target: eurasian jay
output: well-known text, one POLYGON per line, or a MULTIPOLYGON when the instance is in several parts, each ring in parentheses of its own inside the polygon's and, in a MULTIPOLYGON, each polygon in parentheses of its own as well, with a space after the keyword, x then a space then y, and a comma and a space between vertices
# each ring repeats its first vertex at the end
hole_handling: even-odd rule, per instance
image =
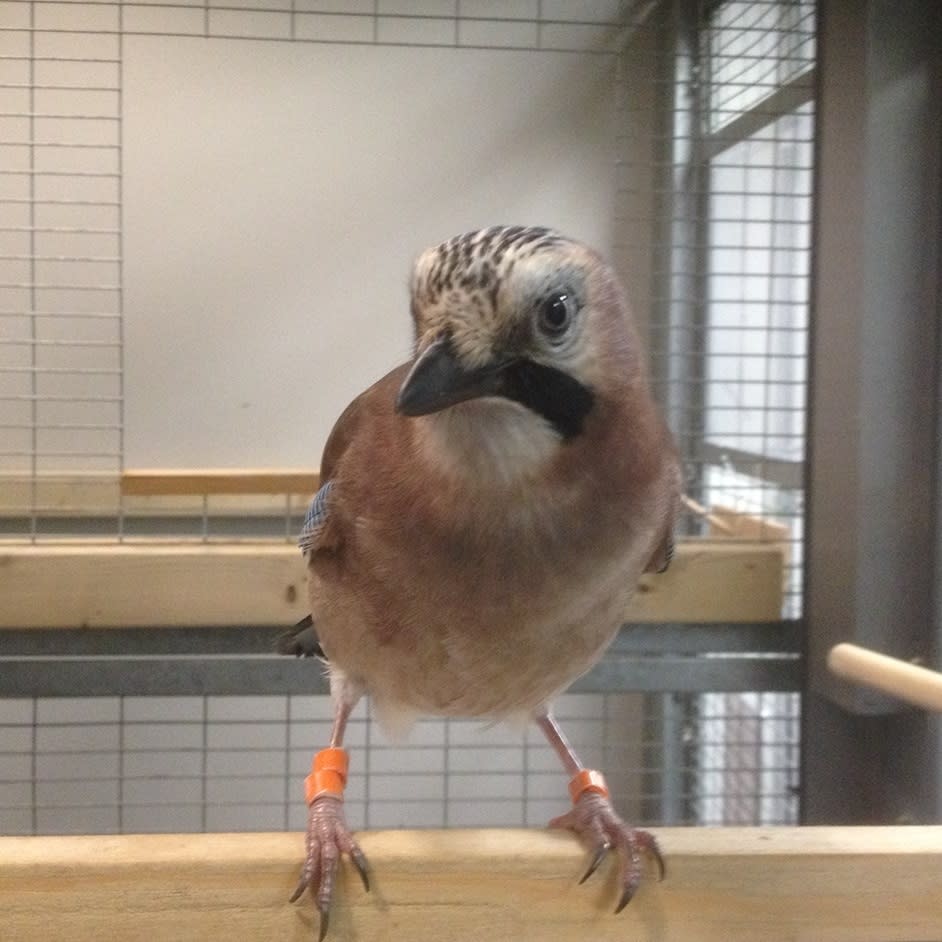
POLYGON ((311 614, 280 646, 285 653, 323 655, 328 662, 335 717, 329 746, 317 754, 305 787, 309 810, 305 861, 293 902, 309 887, 321 916, 320 939, 325 937, 338 857, 348 853, 369 890, 366 861, 345 823, 342 797, 348 771, 343 732, 354 704, 367 692, 381 725, 401 735, 419 714, 535 721, 557 753, 569 777, 573 808, 550 825, 576 830, 592 851, 586 880, 611 848, 620 853, 620 912, 640 883, 643 851, 664 868, 654 836, 627 826, 614 811, 601 773, 584 767, 550 712, 551 700, 598 660, 618 629, 639 575, 668 565, 681 475, 673 443, 649 391, 642 351, 619 280, 597 252, 545 227, 491 227, 455 237, 419 255, 410 282, 416 354, 357 397, 343 412, 328 438, 321 463, 321 483, 299 541, 308 561, 311 614))

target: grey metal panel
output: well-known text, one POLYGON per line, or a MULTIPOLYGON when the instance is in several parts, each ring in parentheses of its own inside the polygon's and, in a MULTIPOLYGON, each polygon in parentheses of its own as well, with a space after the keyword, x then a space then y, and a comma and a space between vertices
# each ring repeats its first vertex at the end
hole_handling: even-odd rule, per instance
MULTIPOLYGON (((0 674, 0 697, 60 696, 221 695, 327 693, 323 668, 314 660, 293 660, 275 656, 248 656, 210 659, 159 656, 116 658, 7 658, 0 674)), ((801 662, 797 656, 720 658, 664 656, 635 658, 606 658, 570 688, 574 692, 648 692, 671 691, 696 692, 799 691, 802 680, 801 662)))
POLYGON ((942 804, 939 719, 839 682, 828 675, 824 659, 835 641, 852 640, 904 658, 934 654, 930 580, 938 561, 940 429, 938 423, 939 357, 940 144, 942 140, 941 6, 934 0, 895 3, 834 0, 822 7, 815 288, 807 606, 809 684, 803 711, 802 818, 807 823, 937 822, 942 804))
MULTIPOLYGON (((65 629, 28 629, 0 631, 0 658, 32 656, 123 656, 164 655, 217 656, 273 653, 281 629, 270 627, 221 626, 217 628, 195 627, 191 628, 65 629)), ((775 653, 798 654, 801 646, 802 623, 798 621, 745 623, 637 623, 625 625, 610 647, 611 653, 660 655, 666 653, 694 654, 720 652, 775 653)))
POLYGON ((924 0, 898 4, 838 2, 827 4, 820 35, 822 54, 819 125, 813 373, 811 400, 807 609, 811 635, 809 664, 812 688, 855 712, 894 712, 899 703, 834 679, 825 668, 826 652, 838 641, 853 641, 906 659, 930 655, 930 599, 932 544, 932 461, 936 431, 929 390, 935 389, 936 310, 926 297, 927 265, 934 264, 930 247, 937 237, 930 207, 938 202, 938 178, 932 176, 938 144, 938 118, 930 81, 937 4, 924 0))
POLYGON ((647 692, 670 691, 699 692, 789 692, 800 690, 803 675, 801 660, 796 656, 776 658, 768 657, 679 657, 666 655, 658 658, 626 659, 607 657, 587 675, 572 686, 573 692, 606 692, 625 690, 647 692))
MULTIPOLYGON (((323 667, 314 659, 299 660, 270 654, 275 632, 265 628, 180 631, 117 630, 104 632, 0 632, 0 697, 61 696, 326 693, 327 689, 323 667)), ((800 635, 798 622, 778 625, 638 625, 625 627, 601 663, 571 687, 576 692, 642 691, 725 692, 764 690, 797 691, 801 684, 801 663, 797 649, 800 635)))

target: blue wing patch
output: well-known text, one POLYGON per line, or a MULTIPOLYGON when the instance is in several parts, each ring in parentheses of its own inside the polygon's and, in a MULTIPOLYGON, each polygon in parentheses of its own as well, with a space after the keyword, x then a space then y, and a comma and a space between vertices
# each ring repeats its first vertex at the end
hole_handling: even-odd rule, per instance
POLYGON ((312 549, 316 543, 323 525, 328 517, 327 499, 334 483, 331 480, 323 484, 315 495, 308 509, 301 532, 298 538, 298 544, 301 550, 306 553, 312 549))

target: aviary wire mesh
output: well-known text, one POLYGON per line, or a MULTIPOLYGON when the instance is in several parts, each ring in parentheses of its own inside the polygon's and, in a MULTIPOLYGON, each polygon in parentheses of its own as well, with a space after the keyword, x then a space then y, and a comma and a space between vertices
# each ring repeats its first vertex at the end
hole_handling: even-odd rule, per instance
MULTIPOLYGON (((122 169, 122 61, 125 36, 143 34, 203 38, 205 42, 340 43, 586 52, 611 58, 620 96, 617 145, 616 258, 647 325, 655 382, 684 456, 689 496, 707 508, 719 505, 769 521, 769 529, 740 537, 788 542, 787 618, 800 615, 806 360, 814 124, 814 4, 803 0, 623 3, 606 0, 409 0, 129 3, 33 1, 0 6, 0 539, 39 542, 85 537, 292 538, 304 508, 278 501, 247 517, 206 499, 159 516, 121 498, 116 479, 124 465, 122 169)), ((17 833, 261 829, 302 826, 300 784, 313 750, 325 742, 329 708, 326 696, 81 697, 0 700, 0 832, 17 833)), ((667 689, 658 693, 571 694, 561 698, 558 714, 587 761, 605 768, 618 804, 634 821, 653 823, 790 823, 797 818, 799 696, 789 693, 705 693, 667 689)), ((537 736, 457 721, 423 721, 405 748, 384 742, 361 707, 349 729, 354 770, 348 802, 355 826, 540 825, 564 809, 564 781, 556 760, 537 736)), ((704 534, 713 524, 691 512, 682 525, 687 534, 704 534)))
MULTIPOLYGON (((5 834, 112 833, 302 829, 306 814, 300 788, 312 755, 329 737, 330 708, 327 696, 141 697, 49 698, 0 701, 0 821, 5 834)), ((798 720, 786 698, 775 694, 742 695, 722 702, 695 694, 565 694, 556 712, 587 763, 605 770, 615 803, 630 821, 652 824, 794 824, 797 804, 798 720), (664 714, 678 717, 665 736, 664 714)), ((557 758, 534 729, 525 733, 470 721, 421 720, 406 744, 389 744, 362 708, 351 721, 347 742, 353 768, 345 803, 353 827, 541 826, 567 809, 565 782, 557 758)))

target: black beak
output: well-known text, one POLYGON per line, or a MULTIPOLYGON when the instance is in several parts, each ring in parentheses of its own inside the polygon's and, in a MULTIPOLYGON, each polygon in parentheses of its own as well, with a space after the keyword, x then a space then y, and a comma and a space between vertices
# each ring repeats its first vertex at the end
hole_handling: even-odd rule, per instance
POLYGON ((461 402, 477 397, 502 394, 504 389, 503 371, 507 364, 489 364, 475 368, 467 368, 458 361, 447 339, 439 339, 432 343, 416 360, 401 387, 396 402, 396 411, 408 416, 419 416, 433 413, 461 402))

